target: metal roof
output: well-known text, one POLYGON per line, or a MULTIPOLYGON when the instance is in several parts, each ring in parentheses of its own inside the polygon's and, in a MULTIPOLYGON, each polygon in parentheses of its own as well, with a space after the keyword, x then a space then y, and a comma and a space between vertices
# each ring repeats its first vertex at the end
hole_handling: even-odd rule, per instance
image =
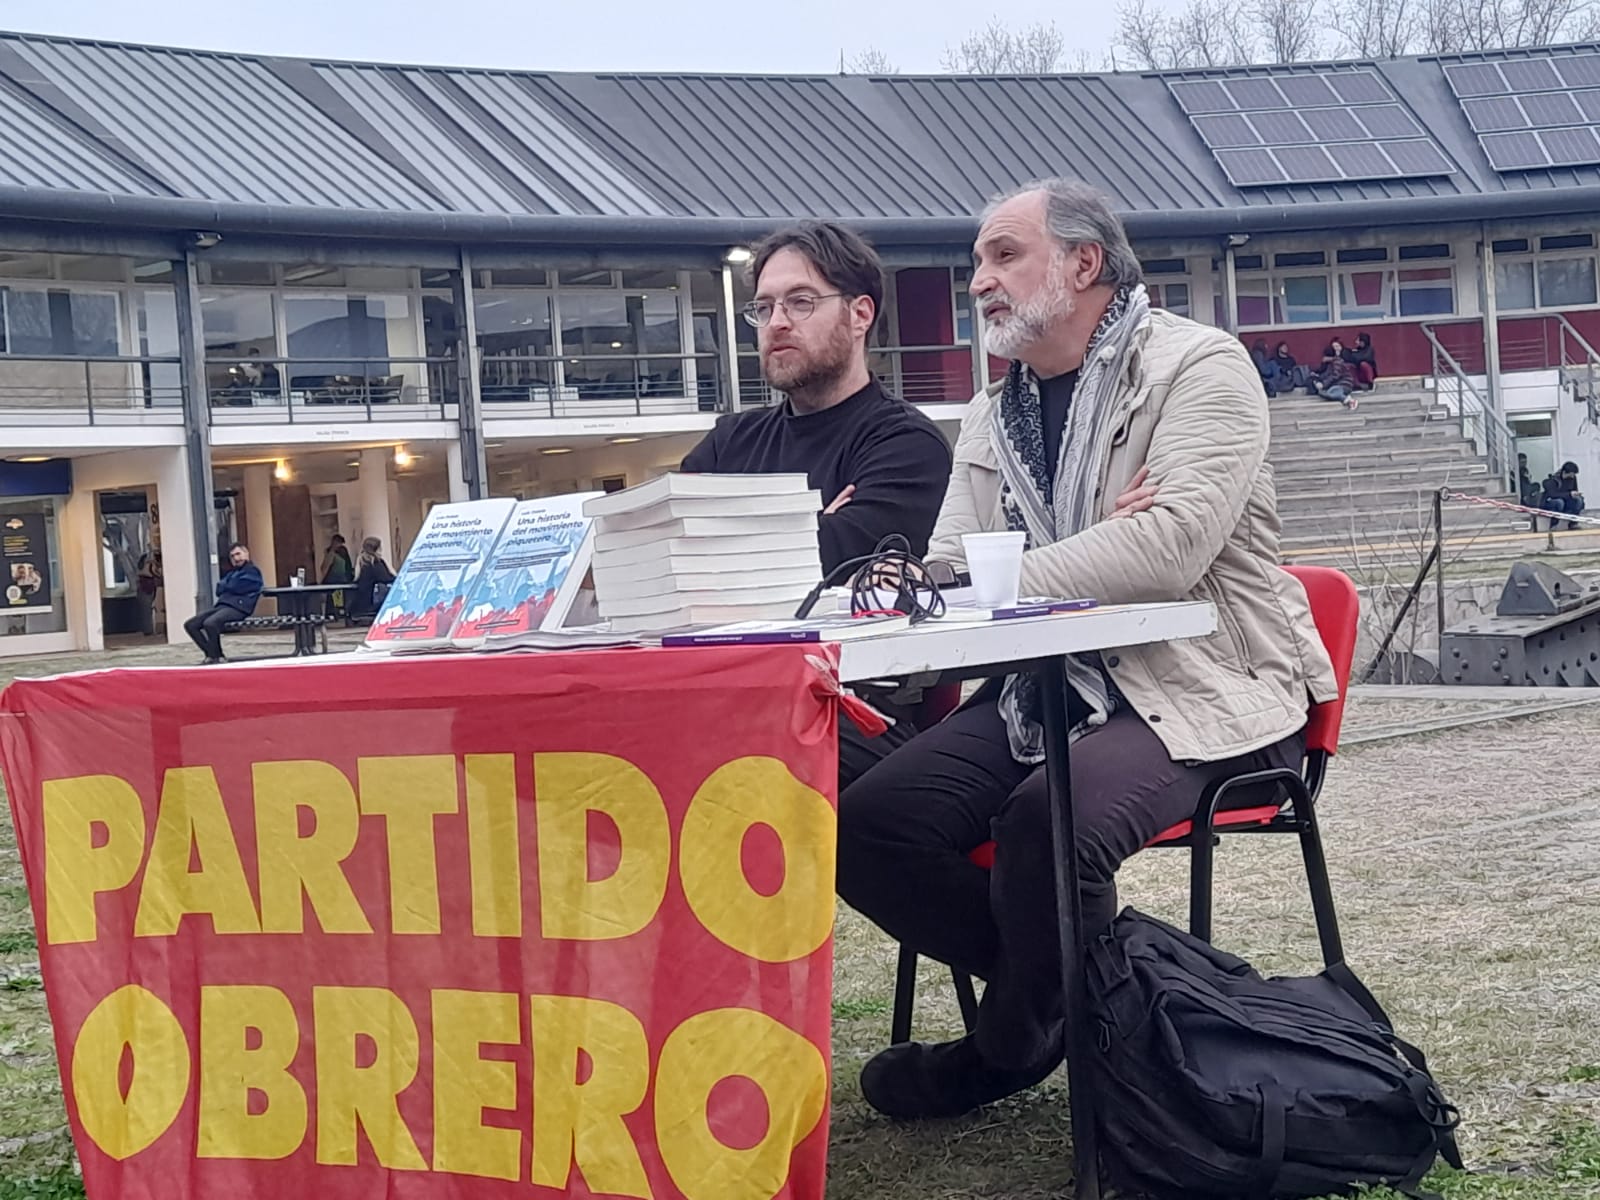
MULTIPOLYGON (((1242 188, 1231 184, 1168 89, 1172 80, 1291 75, 1345 69, 1352 64, 1304 64, 1209 71, 998 77, 577 74, 378 65, 207 52, 0 33, 0 118, 10 134, 0 145, 0 216, 99 222, 132 227, 437 239, 700 245, 748 237, 784 219, 815 215, 853 220, 880 240, 934 244, 964 241, 987 196, 1027 179, 1060 174, 1081 177, 1111 194, 1137 236, 1165 236, 1485 219, 1600 210, 1600 165, 1508 173, 1492 170, 1443 73, 1448 64, 1528 56, 1517 51, 1355 63, 1378 73, 1456 169, 1445 176, 1242 188)), ((1536 51, 1537 55, 1595 51, 1585 46, 1536 51)))

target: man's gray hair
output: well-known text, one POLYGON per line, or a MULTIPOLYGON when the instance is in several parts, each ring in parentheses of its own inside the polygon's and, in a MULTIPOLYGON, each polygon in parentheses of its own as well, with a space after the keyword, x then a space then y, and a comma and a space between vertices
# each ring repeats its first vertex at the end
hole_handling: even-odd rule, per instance
POLYGON ((984 210, 983 219, 987 219, 999 205, 1024 194, 1041 191, 1046 197, 1046 227, 1065 250, 1084 243, 1099 245, 1103 251, 1103 265, 1098 284, 1114 287, 1130 287, 1142 282, 1142 269, 1132 249, 1122 222, 1114 212, 1109 198, 1088 184, 1059 177, 1028 182, 992 200, 984 210))

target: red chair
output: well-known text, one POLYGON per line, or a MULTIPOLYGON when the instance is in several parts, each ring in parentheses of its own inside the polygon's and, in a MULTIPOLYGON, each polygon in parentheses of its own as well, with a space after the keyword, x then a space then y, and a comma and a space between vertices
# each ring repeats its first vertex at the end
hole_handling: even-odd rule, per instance
MULTIPOLYGON (((1190 932, 1205 941, 1211 940, 1215 851, 1222 833, 1286 833, 1299 837, 1323 958, 1330 967, 1344 958, 1315 808, 1330 761, 1337 749, 1358 628, 1359 597, 1350 578, 1331 568, 1291 566, 1284 569, 1301 581, 1309 598, 1313 619, 1333 664, 1339 691, 1337 699, 1311 707, 1306 728, 1306 757, 1301 772, 1286 769, 1248 773, 1222 780, 1206 789, 1193 817, 1161 833, 1146 848, 1187 848, 1191 851, 1190 932), (1282 801, 1268 804, 1250 802, 1268 789, 1276 789, 1282 801)), ((890 1041, 897 1043, 909 1041, 916 979, 917 952, 901 945, 890 1041)), ((975 1024, 977 1005, 971 978, 952 971, 964 1025, 970 1033, 975 1024)), ((990 842, 976 848, 969 857, 979 866, 992 869, 996 847, 990 842)))

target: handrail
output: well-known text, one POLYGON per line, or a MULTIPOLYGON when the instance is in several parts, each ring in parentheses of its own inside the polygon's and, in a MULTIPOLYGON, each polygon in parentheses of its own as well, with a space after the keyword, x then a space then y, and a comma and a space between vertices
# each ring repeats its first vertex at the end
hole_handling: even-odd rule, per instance
POLYGON ((1442 374, 1441 364, 1448 368, 1458 384, 1456 410, 1459 429, 1464 437, 1470 437, 1476 445, 1478 439, 1475 431, 1469 431, 1467 402, 1469 395, 1475 407, 1471 418, 1482 422, 1484 451, 1491 473, 1497 476, 1509 492, 1517 493, 1515 436, 1501 415, 1492 408, 1453 355, 1442 345, 1430 323, 1422 323, 1420 327, 1432 349, 1432 384, 1435 403, 1439 403, 1439 385, 1442 374))
POLYGON ((1552 314, 1559 323, 1560 329, 1558 336, 1560 364, 1559 371, 1561 385, 1572 389, 1573 398, 1589 404, 1592 410, 1596 401, 1600 396, 1600 383, 1597 379, 1597 369, 1600 365, 1600 355, 1561 312, 1552 314), (1567 353, 1569 336, 1583 352, 1583 361, 1579 363, 1569 363, 1567 353), (1580 391, 1580 378, 1573 368, 1581 370, 1582 387, 1580 391))

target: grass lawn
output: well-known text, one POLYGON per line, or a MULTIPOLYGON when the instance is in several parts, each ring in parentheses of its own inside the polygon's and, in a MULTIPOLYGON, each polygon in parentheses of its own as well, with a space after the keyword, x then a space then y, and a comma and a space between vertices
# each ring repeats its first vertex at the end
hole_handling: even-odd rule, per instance
MULTIPOLYGON (((1429 1183, 1450 1200, 1544 1200, 1600 1194, 1600 784, 1600 706, 1353 748, 1339 759, 1330 776, 1322 815, 1349 959, 1388 1008, 1402 1034, 1425 1049, 1447 1095, 1463 1109, 1462 1147, 1473 1173, 1437 1172, 1429 1183)), ((1067 1099, 1063 1072, 1033 1091, 958 1121, 898 1127, 864 1106, 857 1085, 860 1067, 887 1039, 895 948, 856 913, 841 910, 836 942, 835 1061, 829 1200, 1032 1200, 1063 1195, 1067 1177, 1067 1099)), ((73 1165, 24 886, 8 812, 0 824, 0 1200, 55 1200, 84 1194, 73 1165)), ((1219 855, 1217 939, 1267 972, 1305 972, 1317 965, 1311 912, 1292 839, 1230 840, 1219 855)), ((1141 855, 1123 870, 1123 900, 1180 924, 1186 909, 1186 858, 1171 852, 1141 855)), ((959 1020, 947 974, 924 963, 916 1035, 937 1040, 958 1034, 959 1020)), ((0 667, 0 680, 64 669, 61 661, 0 667)), ((1351 719, 1381 724, 1377 703, 1357 701, 1351 719)), ((144 661, 188 661, 188 655, 151 651, 144 661)))

